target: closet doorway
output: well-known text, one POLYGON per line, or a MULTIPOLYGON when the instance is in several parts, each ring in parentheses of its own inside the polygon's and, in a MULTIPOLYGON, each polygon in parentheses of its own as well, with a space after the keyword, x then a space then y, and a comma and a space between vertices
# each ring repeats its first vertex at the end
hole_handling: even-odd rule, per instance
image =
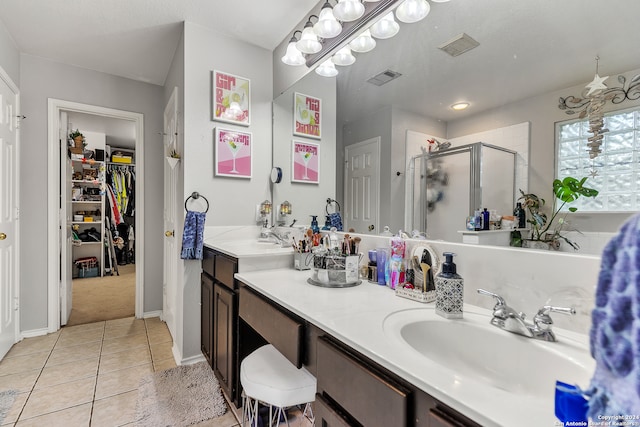
POLYGON ((55 194, 57 215, 56 236, 49 240, 50 249, 54 241, 58 262, 49 264, 49 330, 54 331, 65 325, 73 325, 133 316, 142 317, 143 287, 143 197, 136 197, 143 194, 143 118, 141 114, 49 99, 49 111, 50 145, 56 147, 54 155, 50 155, 50 172, 56 169, 55 179, 49 181, 49 198, 52 194, 51 181, 56 182, 55 194), (82 143, 74 143, 68 136, 77 130, 82 136, 82 143))

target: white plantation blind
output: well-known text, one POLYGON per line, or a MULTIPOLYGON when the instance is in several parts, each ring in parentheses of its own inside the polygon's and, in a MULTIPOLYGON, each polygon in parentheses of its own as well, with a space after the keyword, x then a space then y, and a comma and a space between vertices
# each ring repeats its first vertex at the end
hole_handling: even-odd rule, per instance
POLYGON ((568 175, 578 179, 589 177, 584 186, 599 190, 599 195, 595 198, 581 198, 571 204, 581 211, 602 212, 640 211, 640 107, 632 109, 610 113, 604 116, 604 128, 609 130, 604 136, 601 154, 592 161, 589 157, 587 139, 593 135, 589 132, 588 119, 561 122, 556 125, 556 175, 560 180, 568 175), (599 173, 593 178, 590 173, 594 168, 599 173))

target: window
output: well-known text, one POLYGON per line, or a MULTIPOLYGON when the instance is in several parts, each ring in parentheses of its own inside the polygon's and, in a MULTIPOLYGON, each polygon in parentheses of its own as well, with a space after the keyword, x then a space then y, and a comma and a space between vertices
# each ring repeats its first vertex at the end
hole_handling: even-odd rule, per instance
POLYGON ((599 190, 599 195, 595 198, 581 198, 570 205, 582 211, 613 212, 640 211, 640 106, 633 109, 606 114, 604 118, 604 128, 609 130, 604 136, 601 154, 593 160, 589 158, 587 139, 592 135, 589 131, 588 120, 584 119, 558 123, 556 127, 556 175, 559 180, 569 175, 576 178, 589 177, 585 186, 599 190), (594 177, 590 176, 593 168, 599 173, 594 177))

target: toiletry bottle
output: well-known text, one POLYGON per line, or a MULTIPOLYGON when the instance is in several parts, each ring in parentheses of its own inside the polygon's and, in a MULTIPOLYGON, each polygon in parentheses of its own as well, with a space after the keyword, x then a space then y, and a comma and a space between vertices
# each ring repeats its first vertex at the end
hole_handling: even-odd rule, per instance
POLYGON ((330 218, 327 214, 326 218, 325 223, 321 230, 326 231, 331 229, 331 223, 330 218))
POLYGON ((452 261, 455 254, 448 252, 444 252, 445 262, 443 263, 441 272, 435 276, 436 298, 436 305, 435 310, 437 314, 448 319, 458 319, 463 317, 463 280, 461 276, 456 273, 456 264, 452 261))
POLYGON ((526 215, 524 210, 522 207, 521 202, 517 202, 516 207, 514 210, 514 215, 516 218, 517 228, 526 228, 526 215))
POLYGON ((474 221, 475 231, 480 231, 482 228, 482 217, 481 210, 479 209, 474 211, 474 221))
POLYGON ((483 230, 488 230, 490 229, 489 224, 490 226, 490 214, 486 207, 483 211, 482 214, 483 218, 482 227, 483 230))
POLYGON ((316 215, 311 215, 312 219, 311 224, 311 229, 313 233, 314 234, 318 234, 320 230, 319 231, 319 227, 316 215))

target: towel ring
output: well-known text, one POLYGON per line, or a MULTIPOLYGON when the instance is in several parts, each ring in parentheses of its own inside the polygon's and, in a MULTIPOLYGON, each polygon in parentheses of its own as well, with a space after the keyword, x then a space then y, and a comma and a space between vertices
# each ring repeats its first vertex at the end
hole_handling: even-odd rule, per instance
POLYGON ((185 201, 185 210, 187 210, 188 212, 187 206, 187 202, 191 199, 193 198, 195 200, 199 198, 201 198, 205 200, 207 206, 205 212, 204 210, 205 213, 208 212, 209 208, 209 203, 206 197, 201 195, 197 192, 193 192, 185 201))
POLYGON ((339 212, 342 210, 338 201, 330 198, 327 198, 326 212, 328 216, 329 214, 329 213, 328 209, 331 204, 334 203, 337 205, 337 210, 335 210, 335 212, 339 212))

